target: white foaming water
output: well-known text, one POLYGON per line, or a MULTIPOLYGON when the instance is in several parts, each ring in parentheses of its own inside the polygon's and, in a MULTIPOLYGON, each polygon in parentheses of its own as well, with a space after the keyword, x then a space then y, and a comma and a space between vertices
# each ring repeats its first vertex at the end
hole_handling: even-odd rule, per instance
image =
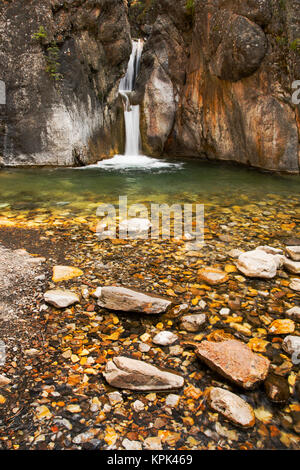
POLYGON ((143 40, 133 41, 132 53, 128 65, 127 73, 120 82, 119 91, 123 98, 124 104, 124 112, 126 135, 126 140, 125 155, 116 155, 111 159, 105 160, 100 162, 96 165, 92 165, 89 167, 97 167, 105 169, 130 169, 135 168, 148 170, 152 168, 156 169, 160 168, 175 167, 181 166, 181 164, 171 163, 145 156, 140 154, 140 105, 131 106, 128 96, 134 89, 140 66, 141 57, 143 49, 143 40))
POLYGON ((120 81, 119 91, 124 99, 124 111, 126 135, 126 142, 125 155, 129 157, 139 155, 140 145, 140 109, 139 105, 131 106, 129 101, 128 94, 134 90, 135 84, 140 68, 140 64, 143 47, 143 41, 139 40, 137 41, 133 41, 132 47, 132 51, 125 77, 120 81))
POLYGON ((172 163, 162 160, 149 157, 142 155, 130 156, 130 158, 126 155, 116 155, 111 159, 104 160, 95 165, 90 165, 89 168, 93 167, 109 169, 132 169, 136 168, 140 170, 159 169, 164 168, 177 167, 181 167, 183 163, 172 163))

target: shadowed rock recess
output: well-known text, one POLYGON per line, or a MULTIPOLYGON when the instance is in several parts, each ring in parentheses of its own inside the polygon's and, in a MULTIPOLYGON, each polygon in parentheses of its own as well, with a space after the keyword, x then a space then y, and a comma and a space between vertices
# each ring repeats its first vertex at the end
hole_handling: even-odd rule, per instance
POLYGON ((73 1, 51 0, 11 0, 0 4, 0 80, 5 81, 8 103, 0 105, 0 166, 45 165, 76 166, 92 163, 124 151, 125 132, 122 105, 118 93, 120 79, 125 73, 131 50, 131 36, 145 39, 140 73, 130 101, 141 106, 141 132, 143 153, 152 156, 190 157, 236 162, 264 169, 299 173, 300 148, 299 143, 300 107, 292 103, 292 82, 300 79, 300 0, 176 0, 176 7, 173 0, 79 0, 73 1))

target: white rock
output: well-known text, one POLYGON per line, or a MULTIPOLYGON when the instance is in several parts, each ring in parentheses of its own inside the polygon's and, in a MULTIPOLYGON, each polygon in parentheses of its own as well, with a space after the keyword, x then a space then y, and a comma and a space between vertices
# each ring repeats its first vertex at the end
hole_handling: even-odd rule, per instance
POLYGON ((139 351, 143 353, 145 353, 149 352, 149 351, 151 348, 148 344, 144 343, 140 343, 139 346, 139 351))
POLYGON ((284 263, 284 267, 290 272, 294 274, 300 274, 300 262, 293 261, 288 259, 289 258, 285 258, 284 263))
POLYGON ((174 346, 170 346, 169 351, 170 355, 173 356, 178 356, 182 354, 184 350, 183 349, 180 345, 176 345, 174 346))
POLYGON ((99 298, 100 298, 102 293, 102 289, 103 288, 99 287, 93 291, 92 294, 93 297, 98 299, 99 298))
POLYGON ((111 310, 142 313, 149 314, 156 314, 165 313, 166 311, 172 304, 170 300, 162 298, 158 296, 146 293, 142 293, 129 288, 112 286, 101 287, 100 296, 98 301, 98 305, 111 310))
POLYGON ((63 419, 59 418, 55 419, 54 418, 54 423, 62 425, 67 429, 70 430, 72 430, 73 426, 72 426, 71 422, 64 418, 63 419))
POLYGON ((286 312, 286 315, 292 319, 298 322, 300 322, 300 307, 294 306, 296 307, 294 307, 290 309, 286 312))
POLYGON ((299 292, 300 290, 300 279, 296 278, 295 278, 293 279, 292 279, 290 284, 289 287, 293 290, 299 292))
POLYGON ((229 256, 233 258, 238 258, 241 254, 245 253, 241 250, 239 249, 232 249, 232 250, 228 252, 228 256, 229 256))
POLYGON ((184 385, 184 379, 180 376, 176 374, 161 370, 154 366, 142 361, 120 356, 108 361, 105 372, 103 374, 108 383, 113 386, 119 388, 144 391, 169 390, 180 388, 184 385))
POLYGON ((142 450, 142 444, 140 442, 136 441, 132 441, 126 438, 125 438, 122 442, 123 447, 127 450, 142 450))
POLYGON ((110 403, 112 406, 119 403, 122 403, 123 401, 122 395, 118 392, 112 392, 108 394, 108 398, 110 403))
POLYGON ((139 412, 143 411, 145 407, 144 403, 139 400, 137 400, 132 404, 132 408, 133 408, 135 412, 139 412))
POLYGON ((220 315, 225 316, 229 315, 230 313, 230 309, 228 308, 222 308, 219 313, 220 315))
POLYGON ((300 246, 289 246, 287 247, 286 248, 286 252, 289 257, 294 261, 300 261, 300 246))
POLYGON ((5 376, 4 375, 0 375, 0 387, 3 387, 10 384, 11 382, 11 380, 5 376))
POLYGON ((78 445, 82 444, 83 443, 87 442, 94 438, 94 433, 90 431, 89 431, 79 434, 73 438, 72 442, 78 445))
POLYGON ((152 341, 155 344, 164 346, 171 345, 177 341, 178 340, 178 336, 173 333, 169 331, 162 331, 155 335, 155 336, 152 341))
POLYGON ((174 316, 179 317, 183 314, 188 312, 189 308, 189 304, 182 304, 173 308, 172 311, 174 316))
POLYGON ((206 320, 206 315, 204 314, 196 314, 194 315, 189 315, 182 317, 180 327, 185 330, 191 332, 196 332, 205 324, 206 320))
POLYGON ((249 277, 253 277, 271 279, 275 277, 277 273, 278 264, 279 262, 277 257, 281 255, 273 255, 269 254, 264 251, 260 250, 253 250, 240 255, 236 264, 239 270, 244 274, 249 277))
POLYGON ((260 246, 255 249, 260 250, 266 252, 264 253, 275 255, 280 254, 278 255, 283 255, 283 250, 268 246, 260 246))
POLYGON ((26 350, 24 352, 25 355, 30 356, 35 356, 39 354, 39 350, 38 350, 34 348, 26 350))
POLYGON ((187 241, 191 241, 196 239, 196 238, 195 234, 192 234, 188 232, 185 232, 184 235, 184 239, 187 241))
POLYGON ((284 351, 291 355, 295 354, 300 354, 300 338, 299 336, 295 336, 289 335, 284 340, 282 344, 284 351))
POLYGON ((116 238, 116 234, 115 231, 109 230, 104 230, 106 231, 98 232, 97 233, 97 238, 100 240, 112 239, 116 238))
POLYGON ((162 450, 162 448, 161 439, 158 437, 147 437, 144 442, 144 446, 146 450, 162 450))
POLYGON ((210 392, 209 399, 209 403, 212 409, 218 412, 234 423, 238 425, 246 428, 253 427, 255 423, 255 416, 253 410, 249 404, 237 395, 231 392, 221 388, 215 387, 210 392))
POLYGON ((199 304, 198 302, 198 307, 203 310, 206 308, 207 304, 204 300, 200 300, 199 304))
POLYGON ((106 403, 103 407, 104 414, 105 413, 109 413, 111 411, 112 407, 106 403))
POLYGON ((180 398, 180 396, 178 395, 173 394, 169 394, 166 399, 165 404, 170 407, 175 407, 179 404, 180 398))
POLYGON ((119 230, 122 231, 127 232, 130 234, 142 234, 146 232, 150 229, 152 225, 149 219, 145 218, 134 218, 130 219, 126 219, 122 221, 119 225, 119 230))
POLYGON ((80 301, 78 295, 73 292, 69 290, 48 290, 44 295, 44 300, 48 303, 56 307, 57 308, 65 308, 74 304, 80 301))

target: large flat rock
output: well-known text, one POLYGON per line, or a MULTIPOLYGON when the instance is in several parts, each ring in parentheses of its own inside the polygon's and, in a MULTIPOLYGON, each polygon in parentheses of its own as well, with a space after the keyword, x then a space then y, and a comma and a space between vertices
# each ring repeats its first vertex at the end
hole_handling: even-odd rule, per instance
POLYGON ((97 290, 98 292, 98 305, 108 309, 118 311, 133 312, 149 314, 158 314, 165 313, 172 304, 170 300, 154 295, 137 291, 129 288, 112 286, 108 286, 97 290))
POLYGON ((299 262, 300 260, 300 246, 287 246, 286 248, 286 252, 289 257, 294 261, 299 262))
POLYGON ((132 359, 120 356, 111 360, 107 363, 105 372, 103 374, 107 382, 112 386, 117 388, 144 391, 153 391, 178 389, 184 386, 184 379, 180 376, 160 369, 143 361, 132 359))
POLYGON ((255 423, 255 416, 253 410, 249 404, 244 400, 237 395, 227 390, 220 388, 216 387, 210 391, 209 400, 209 404, 211 408, 221 414, 229 420, 235 424, 242 427, 247 428, 253 427, 255 423))
POLYGON ((294 278, 293 280, 292 278, 290 285, 289 284, 290 289, 291 289, 297 292, 300 292, 300 279, 296 278, 294 278))
POLYGON ((291 273, 294 274, 300 274, 300 262, 294 261, 287 258, 285 258, 284 265, 285 269, 291 273))
MULTIPOLYGON (((282 344, 284 351, 291 355, 295 355, 300 356, 300 338, 299 336, 294 336, 290 335, 286 337, 285 338, 282 344)), ((300 360, 300 357, 295 358, 298 360, 300 360)))
POLYGON ((246 389, 252 389, 266 378, 269 369, 270 361, 266 358, 252 352, 250 348, 242 342, 235 340, 230 340, 219 342, 202 341, 196 349, 197 356, 211 368, 234 383, 246 389))
POLYGON ((265 251, 261 249, 257 249, 252 251, 246 252, 240 255, 236 264, 237 268, 245 275, 248 277, 254 277, 267 279, 271 279, 275 277, 277 273, 277 270, 280 264, 281 255, 274 255, 265 251))
POLYGON ((73 292, 69 290, 64 290, 57 289, 53 290, 50 290, 44 293, 44 300, 48 303, 52 305, 57 308, 65 308, 74 304, 81 301, 80 300, 78 296, 78 295, 73 292))
POLYGON ((300 307, 296 306, 286 311, 286 316, 292 319, 297 322, 300 322, 300 307))

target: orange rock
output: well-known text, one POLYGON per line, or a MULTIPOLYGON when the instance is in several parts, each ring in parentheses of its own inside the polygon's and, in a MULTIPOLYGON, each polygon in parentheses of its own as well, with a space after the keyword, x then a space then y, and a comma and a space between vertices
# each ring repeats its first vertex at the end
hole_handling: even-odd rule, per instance
POLYGON ((206 267, 208 268, 203 268, 198 271, 198 276, 200 280, 204 281, 210 285, 216 285, 221 284, 228 281, 228 277, 226 273, 216 268, 206 267))
POLYGON ((210 367, 221 375, 245 389, 252 389, 266 378, 269 369, 270 363, 268 359, 253 352, 247 345, 240 341, 234 340, 229 340, 225 341, 219 342, 202 341, 197 347, 195 351, 198 357, 210 367))
POLYGON ((225 340, 234 339, 234 336, 229 333, 226 333, 224 330, 220 329, 221 330, 216 330, 209 334, 206 338, 207 341, 221 342, 225 340))
POLYGON ((52 280, 55 282, 60 282, 65 280, 69 280, 73 278, 81 276, 84 273, 79 269, 74 267, 68 266, 54 266, 53 269, 53 275, 52 280))
POLYGON ((269 342, 259 338, 251 338, 248 344, 249 347, 252 351, 257 352, 265 352, 266 350, 266 348, 269 343, 269 342))
POLYGON ((287 319, 278 319, 280 320, 275 320, 269 327, 269 333, 272 334, 289 334, 294 332, 295 330, 295 325, 294 321, 287 319))

